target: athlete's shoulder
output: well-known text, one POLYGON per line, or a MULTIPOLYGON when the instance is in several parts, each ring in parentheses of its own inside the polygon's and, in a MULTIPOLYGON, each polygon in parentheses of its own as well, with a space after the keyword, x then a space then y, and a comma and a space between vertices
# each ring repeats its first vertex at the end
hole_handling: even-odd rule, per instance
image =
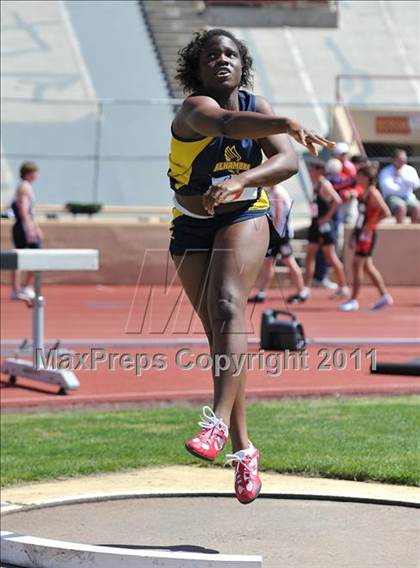
POLYGON ((190 95, 184 100, 182 104, 182 108, 186 110, 196 109, 204 105, 207 106, 215 106, 220 107, 219 103, 212 97, 206 94, 197 92, 199 93, 194 93, 190 95))
POLYGON ((374 203, 378 203, 378 201, 382 199, 382 195, 378 188, 374 187, 375 186, 370 186, 368 189, 367 195, 367 199, 374 203))
POLYGON ((264 96, 260 95, 253 95, 255 99, 255 110, 258 112, 265 114, 273 114, 273 110, 271 105, 267 99, 264 96))
POLYGON ((32 185, 26 180, 22 180, 19 184, 16 191, 18 195, 32 196, 32 185))

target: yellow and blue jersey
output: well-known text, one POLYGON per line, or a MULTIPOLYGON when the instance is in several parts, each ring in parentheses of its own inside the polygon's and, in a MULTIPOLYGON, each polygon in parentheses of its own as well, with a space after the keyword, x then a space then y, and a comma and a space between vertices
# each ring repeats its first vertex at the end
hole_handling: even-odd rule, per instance
MULTIPOLYGON (((168 175, 171 189, 178 195, 203 195, 212 184, 216 184, 231 175, 236 175, 260 165, 263 157, 261 148, 258 142, 252 139, 237 140, 221 136, 207 136, 197 140, 187 140, 176 136, 172 133, 168 175)), ((238 92, 240 111, 255 111, 255 95, 244 90, 238 92)), ((264 190, 258 189, 256 196, 249 204, 249 210, 264 210, 269 208, 269 202, 268 197, 264 190)), ((178 213, 174 211, 174 217, 178 213)))

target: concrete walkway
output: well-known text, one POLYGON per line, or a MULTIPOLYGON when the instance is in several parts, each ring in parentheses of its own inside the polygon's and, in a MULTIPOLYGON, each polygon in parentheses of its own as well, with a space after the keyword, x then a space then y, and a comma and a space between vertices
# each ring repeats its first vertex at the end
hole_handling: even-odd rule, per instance
MULTIPOLYGON (((102 474, 47 482, 42 482, 13 486, 2 490, 1 512, 25 506, 46 503, 56 500, 84 498, 96 495, 112 495, 175 492, 190 492, 194 493, 220 491, 229 493, 233 492, 233 471, 229 468, 189 466, 172 466, 168 467, 153 467, 121 473, 102 474)), ((420 503, 420 488, 394 485, 294 476, 267 472, 262 474, 263 488, 264 493, 311 495, 351 498, 361 498, 420 503)))
MULTIPOLYGON (((255 503, 243 508, 233 496, 233 476, 230 468, 189 466, 147 468, 123 473, 98 475, 9 487, 2 492, 2 526, 4 530, 31 536, 30 542, 40 539, 56 539, 49 545, 67 547, 69 542, 83 550, 94 545, 97 554, 104 554, 107 546, 122 554, 184 554, 199 553, 203 566, 213 566, 216 561, 248 554, 247 558, 263 558, 263 568, 277 568, 282 565, 291 568, 393 568, 397 566, 417 568, 420 527, 418 511, 413 506, 420 505, 420 488, 262 473, 263 493, 255 503)), ((42 552, 48 557, 48 548, 42 552)))

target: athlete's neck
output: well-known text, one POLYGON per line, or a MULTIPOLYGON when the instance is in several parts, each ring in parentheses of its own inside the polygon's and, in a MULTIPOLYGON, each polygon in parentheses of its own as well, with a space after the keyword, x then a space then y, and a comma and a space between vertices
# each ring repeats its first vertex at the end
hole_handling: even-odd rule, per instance
POLYGON ((236 88, 232 91, 228 92, 222 92, 218 91, 209 93, 211 97, 215 99, 219 104, 222 109, 233 111, 239 111, 240 108, 239 103, 239 98, 238 94, 240 89, 236 88))

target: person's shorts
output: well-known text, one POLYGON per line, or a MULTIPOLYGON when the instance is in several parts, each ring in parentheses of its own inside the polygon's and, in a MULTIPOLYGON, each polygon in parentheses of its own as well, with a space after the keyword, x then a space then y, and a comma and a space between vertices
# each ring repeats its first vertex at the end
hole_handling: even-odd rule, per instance
POLYGON ((397 208, 406 207, 409 214, 411 214, 412 210, 420 207, 420 202, 412 192, 406 197, 408 198, 403 198, 399 196, 393 195, 387 198, 386 201, 387 204, 393 214, 397 208))
POLYGON ((315 218, 309 228, 308 235, 308 239, 309 243, 316 243, 322 246, 325 246, 334 244, 334 238, 332 224, 331 222, 327 223, 321 227, 318 224, 317 220, 315 218))
POLYGON ((372 254, 376 241, 376 231, 373 231, 367 239, 364 235, 361 239, 361 230, 354 232, 355 246, 355 255, 362 257, 368 257, 372 256, 372 254))
POLYGON ((173 218, 170 227, 170 244, 169 249, 171 256, 189 254, 197 252, 208 252, 212 250, 215 237, 219 229, 223 227, 254 218, 263 216, 267 216, 269 224, 270 234, 269 248, 267 254, 271 256, 271 249, 279 245, 280 236, 273 225, 268 208, 254 209, 251 205, 247 204, 237 210, 228 213, 216 215, 208 219, 199 219, 187 216, 175 208, 173 210, 173 218))
POLYGON ((280 237, 280 240, 278 245, 274 247, 270 250, 270 256, 274 257, 280 254, 282 258, 288 258, 292 256, 293 254, 292 245, 291 247, 290 239, 287 237, 280 237))
POLYGON ((12 234, 13 239, 14 247, 18 249, 24 249, 26 248, 37 249, 41 248, 41 241, 32 242, 28 242, 22 225, 22 224, 18 222, 13 225, 12 234))

